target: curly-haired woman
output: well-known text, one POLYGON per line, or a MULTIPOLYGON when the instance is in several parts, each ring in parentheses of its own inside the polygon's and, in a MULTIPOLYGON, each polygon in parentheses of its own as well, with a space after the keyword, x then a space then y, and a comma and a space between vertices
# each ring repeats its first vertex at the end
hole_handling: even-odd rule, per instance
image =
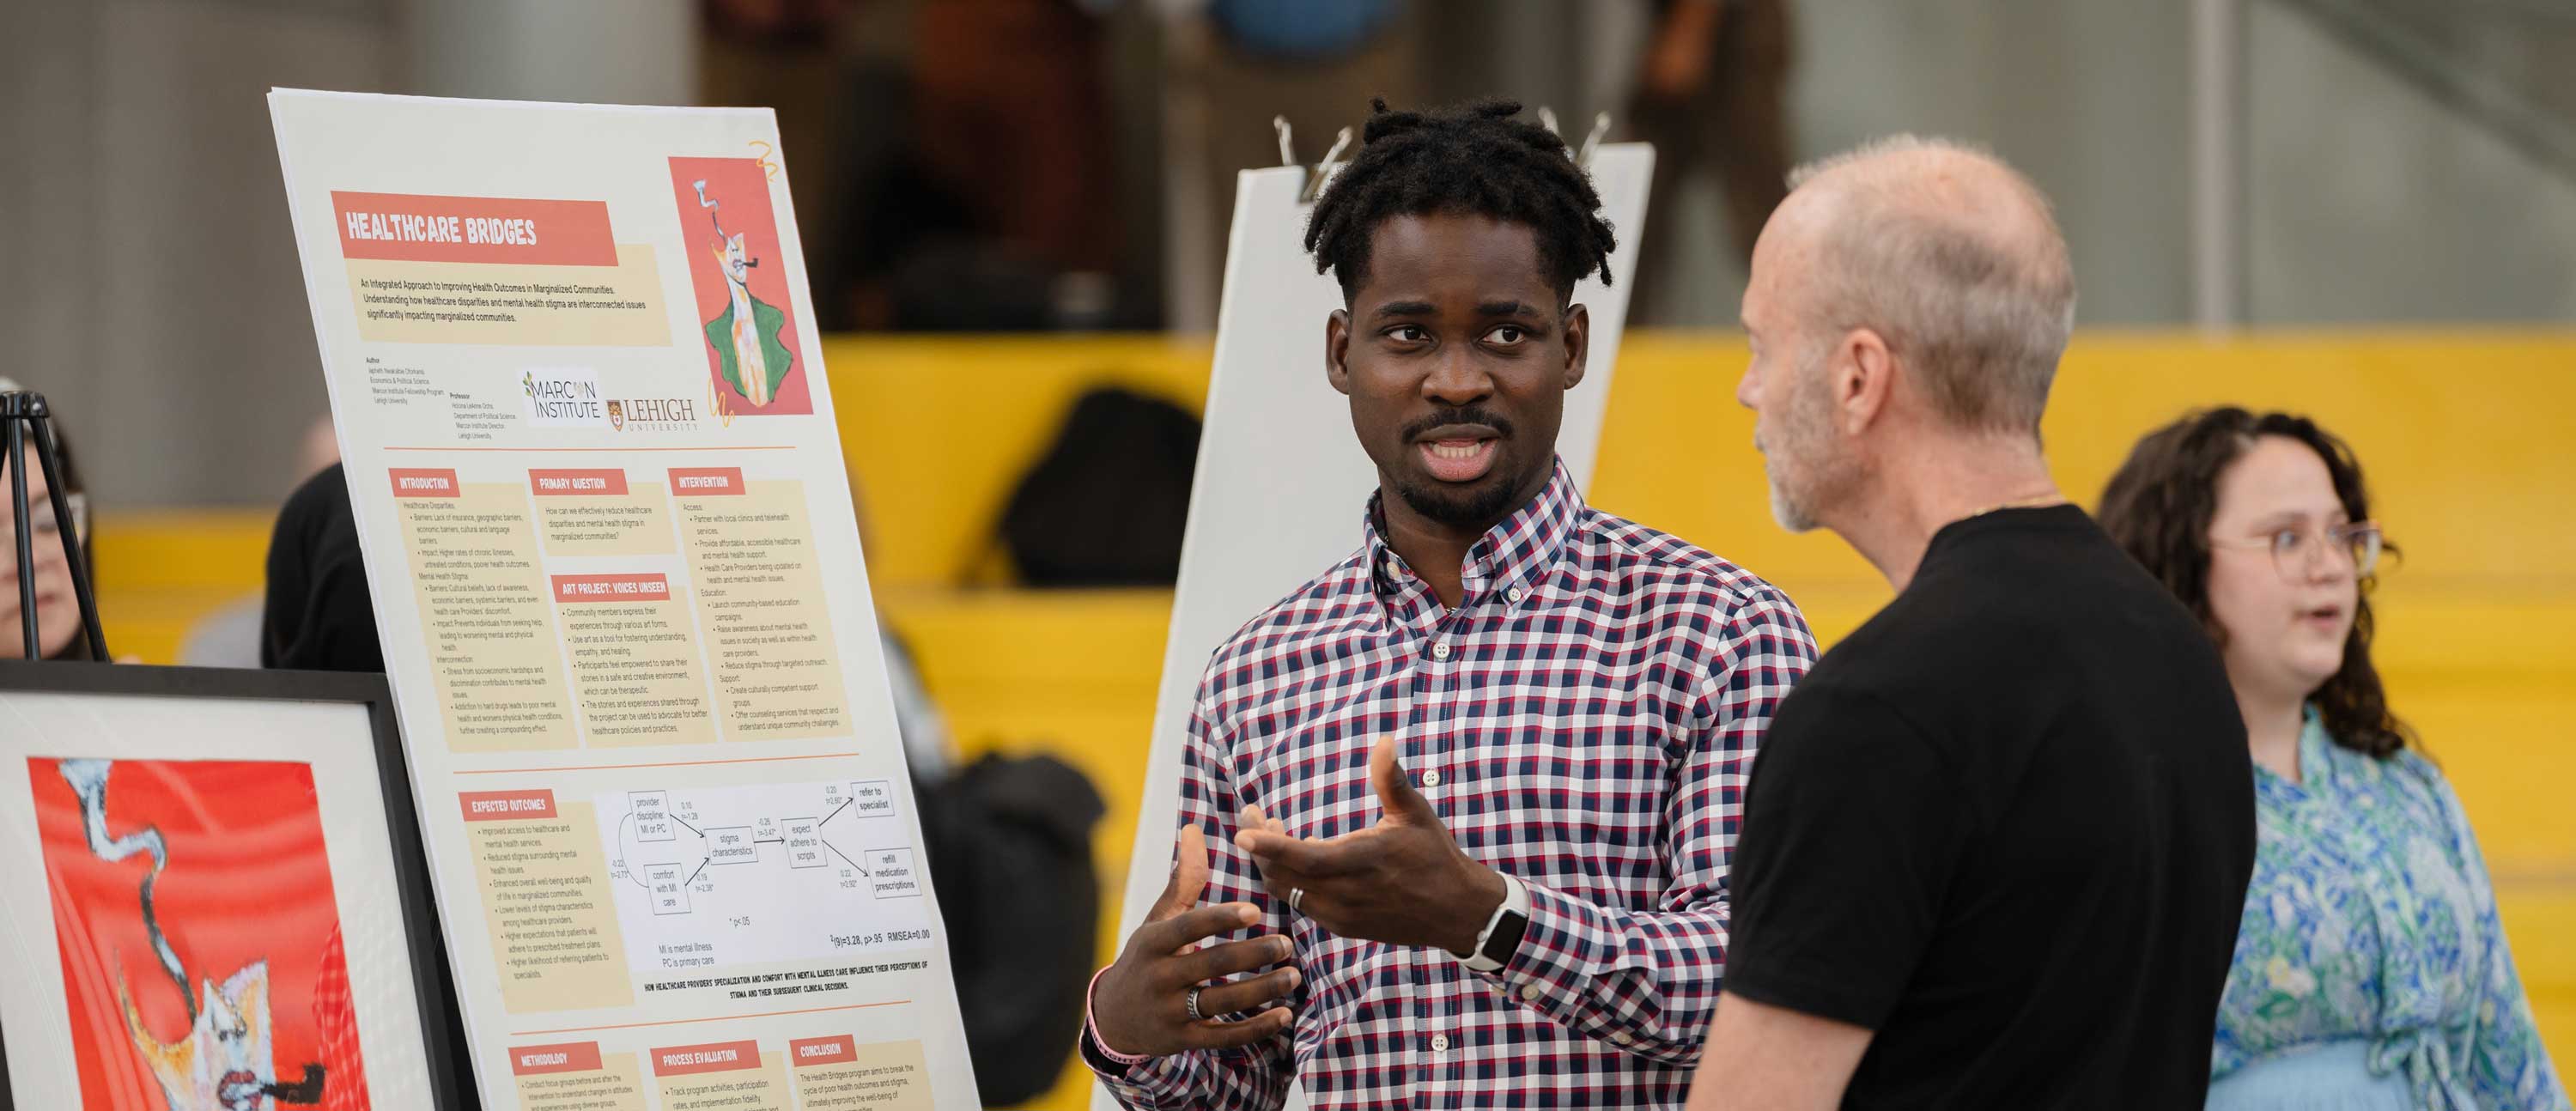
POLYGON ((2384 546, 2352 451, 2305 417, 2224 407, 2195 414, 2144 437, 2105 490, 2099 520, 2115 539, 2184 601, 2218 642, 2247 726, 2257 782, 2257 860, 2218 1024, 2209 1107, 2232 1109, 2564 1109, 2570 1105, 2541 1043, 2497 917, 2490 881, 2458 799, 2433 765, 2410 746, 2411 731, 2391 713, 2370 656, 2373 625, 2367 596, 2384 546))

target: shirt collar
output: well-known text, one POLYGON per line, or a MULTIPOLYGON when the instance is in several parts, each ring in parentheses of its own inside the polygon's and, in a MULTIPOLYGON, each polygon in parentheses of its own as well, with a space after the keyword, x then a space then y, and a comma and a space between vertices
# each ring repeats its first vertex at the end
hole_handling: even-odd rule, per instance
POLYGON ((2259 793, 2268 792, 2284 795, 2290 800, 2304 799, 2325 791, 2335 782, 2339 770, 2334 766, 2339 747, 2332 740, 2315 705, 2309 704, 2303 710, 2302 730, 2298 739, 2299 781, 2294 783, 2258 763, 2254 765, 2259 793))
MULTIPOLYGON (((1534 591, 1555 563, 1586 503, 1560 457, 1549 481, 1536 496, 1484 534, 1462 560, 1462 608, 1495 593, 1511 598, 1514 591, 1534 591)), ((1383 492, 1370 496, 1364 515, 1364 550, 1378 597, 1394 604, 1418 594, 1428 597, 1428 589, 1387 542, 1379 523, 1383 492)))
POLYGON ((2333 765, 2338 746, 2333 741, 2316 706, 2310 703, 2303 710, 2302 729, 2299 740, 2300 773, 2303 784, 2313 791, 2321 789, 2334 780, 2339 772, 2333 765))

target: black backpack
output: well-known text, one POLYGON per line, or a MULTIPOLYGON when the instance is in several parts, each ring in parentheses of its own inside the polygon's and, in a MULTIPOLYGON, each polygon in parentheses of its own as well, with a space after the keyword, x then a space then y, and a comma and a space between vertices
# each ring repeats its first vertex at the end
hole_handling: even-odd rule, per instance
POLYGON ((1026 585, 1042 587, 1170 585, 1176 580, 1202 423, 1193 413, 1167 400, 1116 387, 1097 387, 1078 397, 1052 445, 1022 477, 1001 515, 996 534, 1026 585))
POLYGON ((987 755, 942 783, 916 786, 932 881, 938 891, 973 1071, 986 1106, 1021 1104, 1051 1089, 1073 1053, 1085 1011, 1088 982, 1097 962, 1099 880, 1092 856, 1091 831, 1104 806, 1086 776, 1054 758, 987 755))

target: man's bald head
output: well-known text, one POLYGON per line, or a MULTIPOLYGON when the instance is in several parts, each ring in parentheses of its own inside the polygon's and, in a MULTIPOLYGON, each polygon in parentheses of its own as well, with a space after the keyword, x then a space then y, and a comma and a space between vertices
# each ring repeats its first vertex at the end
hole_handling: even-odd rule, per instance
POLYGON ((1765 233, 1773 274, 1757 275, 1798 319, 1809 343, 1826 344, 1855 329, 1870 329, 1883 339, 1939 414, 1965 431, 2036 434, 2056 367, 2071 332, 2076 292, 2066 246, 2045 198, 2028 180, 1986 152, 1902 134, 1800 167, 1790 178, 1791 193, 1765 233))

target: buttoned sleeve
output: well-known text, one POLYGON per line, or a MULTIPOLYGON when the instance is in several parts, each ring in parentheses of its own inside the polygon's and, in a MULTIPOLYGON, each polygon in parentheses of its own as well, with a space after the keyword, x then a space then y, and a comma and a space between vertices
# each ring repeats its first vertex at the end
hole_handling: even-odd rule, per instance
POLYGON ((1683 1067, 1696 1065, 1719 994, 1729 935, 1728 877, 1752 763, 1777 705, 1817 658, 1814 639, 1798 610, 1775 590, 1764 588, 1734 608, 1716 638, 1694 695, 1693 725, 1669 783, 1661 827, 1671 878, 1650 909, 1600 905, 1526 880, 1531 913, 1523 941, 1502 969, 1482 975, 1507 995, 1578 1034, 1644 1057, 1683 1067))

